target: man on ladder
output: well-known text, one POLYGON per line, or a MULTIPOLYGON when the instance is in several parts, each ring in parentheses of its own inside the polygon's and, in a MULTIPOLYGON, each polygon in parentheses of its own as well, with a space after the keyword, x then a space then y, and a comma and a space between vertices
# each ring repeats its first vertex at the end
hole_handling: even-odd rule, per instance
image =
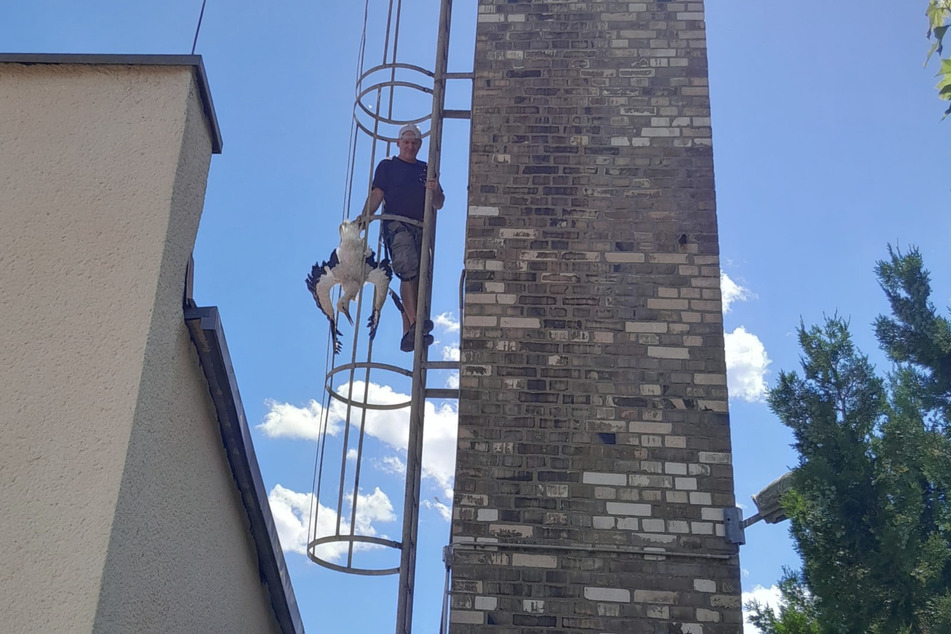
MULTIPOLYGON (((402 216, 419 222, 423 221, 426 190, 431 190, 433 209, 439 210, 445 202, 444 192, 436 179, 427 180, 427 163, 416 158, 422 143, 422 134, 415 124, 407 124, 400 129, 397 143, 399 155, 383 159, 376 168, 371 189, 362 213, 356 221, 364 228, 383 202, 383 213, 402 216)), ((422 226, 389 219, 382 224, 383 239, 394 272, 401 281, 400 292, 403 308, 403 334, 400 345, 402 351, 409 352, 413 350, 422 248, 422 226)), ((430 333, 434 325, 428 319, 424 324, 424 345, 431 345, 435 339, 430 333)))

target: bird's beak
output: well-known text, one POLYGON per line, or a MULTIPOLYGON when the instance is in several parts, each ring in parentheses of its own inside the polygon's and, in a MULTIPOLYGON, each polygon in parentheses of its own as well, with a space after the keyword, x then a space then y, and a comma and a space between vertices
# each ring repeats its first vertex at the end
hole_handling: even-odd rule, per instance
POLYGON ((350 315, 348 310, 344 309, 345 310, 341 310, 341 312, 345 317, 351 326, 353 325, 353 321, 350 315))

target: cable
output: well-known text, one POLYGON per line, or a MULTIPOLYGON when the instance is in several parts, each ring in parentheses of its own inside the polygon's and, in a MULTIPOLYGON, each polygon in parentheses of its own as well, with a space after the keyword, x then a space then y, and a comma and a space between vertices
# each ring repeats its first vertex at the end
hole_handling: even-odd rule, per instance
POLYGON ((202 0, 202 4, 200 13, 196 29, 192 48, 190 53, 194 56, 197 43, 197 41, 202 22, 202 20, 207 0, 202 0))

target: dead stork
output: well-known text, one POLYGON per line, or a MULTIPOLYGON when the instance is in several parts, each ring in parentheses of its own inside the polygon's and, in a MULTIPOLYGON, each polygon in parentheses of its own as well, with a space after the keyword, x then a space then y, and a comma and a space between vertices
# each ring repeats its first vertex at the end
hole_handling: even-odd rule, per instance
POLYGON ((372 308, 368 324, 370 341, 374 338, 379 324, 380 313, 389 291, 397 302, 397 306, 402 309, 395 295, 388 288, 393 275, 388 260, 377 263, 374 252, 366 246, 360 235, 360 228, 346 219, 339 227, 340 244, 332 253, 329 260, 314 265, 306 280, 306 284, 320 309, 328 319, 330 323, 334 354, 340 353, 342 345, 338 337, 342 336, 337 326, 334 309, 343 315, 353 325, 349 310, 350 304, 367 282, 374 285, 372 308), (338 283, 341 288, 336 307, 332 306, 331 291, 338 283))

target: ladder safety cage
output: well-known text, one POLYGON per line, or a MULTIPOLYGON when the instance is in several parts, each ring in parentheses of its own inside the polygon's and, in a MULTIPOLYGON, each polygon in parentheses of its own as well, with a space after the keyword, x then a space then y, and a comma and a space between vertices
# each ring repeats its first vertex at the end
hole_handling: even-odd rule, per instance
MULTIPOLYGON (((306 555, 317 564, 336 571, 360 575, 399 575, 396 634, 411 634, 422 467, 423 418, 426 398, 458 399, 458 389, 426 388, 427 370, 459 370, 459 361, 428 361, 423 323, 430 318, 436 216, 432 204, 432 191, 427 189, 422 222, 378 212, 367 226, 367 237, 379 222, 395 218, 422 228, 422 245, 413 364, 408 368, 373 361, 373 341, 361 342, 361 328, 355 327, 347 361, 329 353, 324 382, 325 395, 315 460, 313 490, 306 555), (360 505, 367 502, 359 491, 368 420, 382 412, 409 408, 409 416, 401 540, 375 534, 361 522, 360 505), (370 385, 410 384, 410 399, 393 402, 374 400, 370 385), (329 449, 328 437, 340 438, 329 449)), ((434 70, 399 60, 402 0, 379 1, 380 9, 386 4, 384 32, 367 39, 371 0, 366 0, 356 83, 342 220, 360 214, 377 163, 392 152, 400 127, 415 123, 429 142, 427 179, 436 178, 440 168, 443 118, 469 118, 469 110, 445 110, 445 91, 447 79, 472 80, 473 73, 447 73, 452 0, 441 0, 434 70), (369 42, 382 42, 381 62, 365 68, 369 42), (365 159, 367 167, 365 182, 355 175, 365 159)), ((354 324, 360 326, 364 300, 363 290, 358 294, 354 324)), ((382 232, 377 232, 375 253, 382 253, 382 232)))

